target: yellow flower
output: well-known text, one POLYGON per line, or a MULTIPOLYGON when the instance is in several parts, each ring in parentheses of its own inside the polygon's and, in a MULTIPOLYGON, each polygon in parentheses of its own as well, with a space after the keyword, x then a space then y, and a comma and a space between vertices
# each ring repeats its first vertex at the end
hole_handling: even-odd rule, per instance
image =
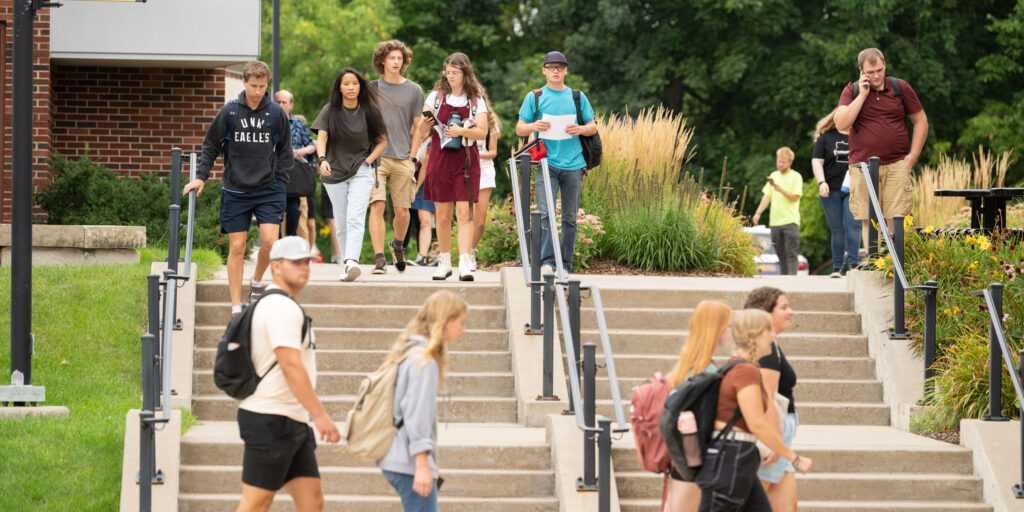
POLYGON ((966 243, 973 244, 977 242, 977 240, 973 235, 969 235, 965 240, 966 243))
POLYGON ((935 242, 937 247, 943 247, 944 245, 944 241, 940 239, 935 242))
POLYGON ((904 229, 909 229, 913 227, 913 223, 914 217, 911 215, 909 215, 904 218, 904 229))
POLYGON ((945 315, 952 315, 951 309, 947 308, 943 310, 943 311, 945 315))
POLYGON ((978 263, 977 261, 973 261, 969 266, 969 270, 973 270, 977 269, 978 265, 978 263))
POLYGON ((330 230, 329 226, 324 225, 319 231, 318 234, 321 236, 327 236, 330 234, 330 230))
POLYGON ((990 259, 992 259, 992 261, 998 263, 999 259, 994 256, 990 256, 990 259))
POLYGON ((888 275, 889 278, 895 277, 894 276, 893 272, 889 272, 888 275))
POLYGON ((982 236, 977 239, 978 246, 980 250, 988 250, 991 246, 990 240, 986 236, 982 236))
POLYGON ((931 225, 928 226, 922 230, 922 234, 929 235, 933 233, 935 228, 931 225))

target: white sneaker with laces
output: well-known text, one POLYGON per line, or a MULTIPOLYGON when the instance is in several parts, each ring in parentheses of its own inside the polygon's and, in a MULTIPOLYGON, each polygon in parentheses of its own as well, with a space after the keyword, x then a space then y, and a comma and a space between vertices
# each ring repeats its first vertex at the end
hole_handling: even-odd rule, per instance
POLYGON ((460 274, 459 279, 461 281, 474 281, 474 276, 473 274, 475 266, 474 257, 470 254, 462 253, 464 254, 460 254, 459 265, 460 274))
POLYGON ((352 260, 349 260, 345 263, 343 272, 340 278, 343 281, 350 282, 355 280, 361 275, 361 270, 356 261, 352 260))
POLYGON ((474 248, 469 255, 471 259, 470 261, 471 263, 471 271, 475 272, 478 269, 477 264, 476 258, 477 250, 478 249, 474 248))
MULTIPOLYGON (((543 276, 547 274, 556 274, 555 269, 550 265, 546 265, 546 264, 541 266, 541 270, 540 275, 543 280, 543 276)), ((556 279, 557 279, 557 275, 556 275, 556 279)))
POLYGON ((451 258, 450 253, 439 253, 437 260, 437 268, 432 275, 432 280, 444 280, 452 275, 451 258))

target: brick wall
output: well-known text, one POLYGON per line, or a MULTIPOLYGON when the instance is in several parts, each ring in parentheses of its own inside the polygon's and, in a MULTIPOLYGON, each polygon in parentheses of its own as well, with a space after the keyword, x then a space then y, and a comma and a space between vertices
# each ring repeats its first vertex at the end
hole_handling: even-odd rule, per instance
MULTIPOLYGON (((203 138, 211 120, 224 103, 224 71, 219 69, 127 68, 64 65, 58 63, 53 66, 52 90, 53 116, 52 140, 54 153, 68 159, 76 159, 88 153, 91 159, 125 176, 137 177, 140 172, 168 172, 170 163, 170 148, 179 146, 184 152, 200 151, 203 138)), ((220 178, 219 163, 210 177, 220 178)))
MULTIPOLYGON (((34 57, 33 128, 33 182, 36 187, 44 187, 50 184, 50 170, 45 160, 50 157, 51 108, 50 101, 50 41, 49 34, 50 18, 48 9, 42 9, 37 13, 34 28, 34 57)), ((11 200, 12 130, 11 126, 13 113, 12 97, 13 89, 13 0, 0 0, 0 30, 4 32, 3 73, 3 90, 4 106, 0 118, 3 134, 0 144, 0 222, 7 223, 11 222, 11 200)))

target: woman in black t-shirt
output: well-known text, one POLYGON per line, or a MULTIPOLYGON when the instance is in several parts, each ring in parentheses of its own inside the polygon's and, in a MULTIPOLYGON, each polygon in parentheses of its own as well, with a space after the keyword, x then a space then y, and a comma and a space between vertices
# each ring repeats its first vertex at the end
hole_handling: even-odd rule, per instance
POLYGON ((830 228, 833 269, 831 277, 839 278, 847 269, 858 266, 861 231, 861 221, 854 219, 849 206, 849 184, 845 182, 849 168, 848 155, 848 132, 841 132, 836 129, 834 119, 835 109, 818 122, 814 136, 815 143, 812 156, 812 169, 819 186, 820 201, 830 228))
MULTIPOLYGON (((759 354, 759 363, 763 384, 770 396, 774 396, 776 391, 789 400, 787 412, 781 434, 785 445, 790 449, 799 423, 793 396, 793 389, 798 381, 795 372, 787 360, 776 339, 771 344, 770 351, 763 356, 759 354)), ((776 463, 759 467, 758 476, 766 491, 773 511, 780 512, 797 512, 797 486, 795 478, 795 469, 790 461, 780 458, 776 463)), ((754 290, 748 295, 744 308, 764 310, 771 315, 773 330, 776 336, 790 328, 793 312, 785 295, 780 289, 769 287, 762 287, 754 290)))

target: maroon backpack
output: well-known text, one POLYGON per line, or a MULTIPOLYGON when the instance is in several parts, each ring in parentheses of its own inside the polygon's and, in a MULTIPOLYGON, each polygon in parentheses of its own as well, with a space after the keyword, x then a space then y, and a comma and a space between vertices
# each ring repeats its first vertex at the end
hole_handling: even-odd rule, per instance
POLYGON ((663 474, 668 472, 671 458, 663 439, 659 427, 659 422, 664 406, 665 400, 672 388, 668 381, 659 372, 654 374, 654 379, 635 388, 630 407, 630 417, 639 461, 646 470, 663 474))

